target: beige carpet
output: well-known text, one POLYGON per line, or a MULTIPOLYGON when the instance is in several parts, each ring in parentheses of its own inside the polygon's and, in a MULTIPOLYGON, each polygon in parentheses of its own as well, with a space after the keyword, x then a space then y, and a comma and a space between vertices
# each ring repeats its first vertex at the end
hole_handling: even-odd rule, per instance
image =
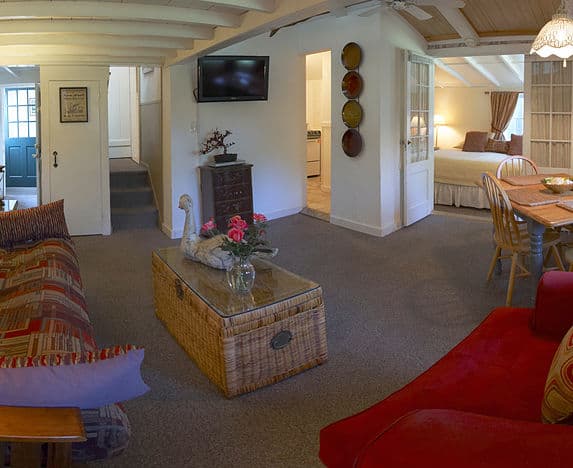
MULTIPOLYGON (((433 216, 380 240, 304 216, 297 215, 272 222, 269 230, 274 245, 281 248, 275 262, 323 285, 327 310, 329 360, 326 364, 279 383, 227 401, 189 359, 153 314, 150 259, 153 248, 176 244, 156 230, 124 231, 108 237, 84 237, 76 240, 86 287, 88 304, 100 346, 135 342, 146 347, 143 375, 152 390, 143 397, 125 404, 134 430, 130 446, 124 455, 93 467, 240 467, 320 467, 317 456, 319 428, 374 404, 428 368, 479 323, 494 306, 504 304, 508 268, 489 285, 484 282, 492 248, 490 224, 447 216, 433 216)), ((515 304, 527 304, 527 281, 517 280, 515 304)))

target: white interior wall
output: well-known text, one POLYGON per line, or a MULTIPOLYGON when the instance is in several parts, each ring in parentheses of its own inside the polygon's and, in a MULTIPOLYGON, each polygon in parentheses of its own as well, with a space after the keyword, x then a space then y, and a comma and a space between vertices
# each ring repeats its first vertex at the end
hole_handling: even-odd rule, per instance
POLYGON ((325 18, 283 29, 271 39, 266 34, 222 50, 219 54, 270 55, 269 101, 265 102, 195 103, 191 93, 195 75, 194 65, 173 66, 166 71, 163 84, 165 102, 163 116, 164 142, 165 231, 173 237, 180 237, 183 224, 183 213, 176 208, 180 194, 189 193, 196 199, 195 216, 199 219, 197 166, 205 161, 194 153, 199 138, 214 127, 232 130, 238 156, 254 164, 253 186, 255 210, 265 213, 271 218, 296 213, 303 207, 305 182, 305 54, 332 49, 333 56, 337 58, 346 42, 354 41, 362 46, 364 59, 360 69, 366 86, 360 100, 364 111, 364 119, 360 129, 365 146, 359 157, 349 158, 341 151, 340 140, 346 128, 340 118, 339 112, 346 100, 340 91, 340 83, 346 71, 338 61, 332 64, 331 114, 332 130, 332 222, 374 235, 385 235, 400 226, 400 137, 401 127, 403 67, 400 48, 422 51, 425 43, 421 37, 395 14, 360 17, 325 18))
POLYGON ((108 124, 109 140, 109 158, 130 158, 134 156, 132 136, 132 92, 136 92, 132 87, 129 67, 110 67, 110 72, 108 94, 108 100, 109 120, 108 124))

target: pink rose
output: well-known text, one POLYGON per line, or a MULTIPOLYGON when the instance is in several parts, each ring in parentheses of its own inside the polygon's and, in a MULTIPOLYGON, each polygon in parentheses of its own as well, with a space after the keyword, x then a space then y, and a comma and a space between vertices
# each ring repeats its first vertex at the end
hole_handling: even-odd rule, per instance
POLYGON ((258 213, 254 213, 253 216, 253 221, 259 223, 266 222, 267 220, 266 216, 263 214, 258 213))
POLYGON ((232 227, 228 232, 228 237, 232 239, 235 242, 239 243, 243 240, 244 236, 244 231, 240 229, 232 227))
POLYGON ((216 229, 216 225, 213 218, 210 219, 210 220, 202 225, 201 230, 202 231, 207 232, 216 229))
POLYGON ((248 226, 247 222, 242 219, 239 215, 236 215, 231 218, 229 222, 229 226, 236 229, 244 231, 248 226))

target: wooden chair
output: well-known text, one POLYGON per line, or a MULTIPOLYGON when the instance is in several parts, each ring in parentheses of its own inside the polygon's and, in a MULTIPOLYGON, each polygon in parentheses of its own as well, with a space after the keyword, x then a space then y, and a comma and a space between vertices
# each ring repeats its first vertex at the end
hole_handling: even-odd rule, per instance
POLYGON ((501 161, 496 170, 496 177, 499 179, 509 176, 534 175, 539 173, 537 165, 531 160, 523 156, 510 156, 501 161))
MULTIPOLYGON (((512 258, 506 301, 507 306, 511 305, 515 280, 515 276, 526 276, 530 274, 522 262, 522 258, 530 253, 530 238, 525 225, 517 222, 511 203, 505 191, 497 179, 488 173, 482 176, 483 184, 490 206, 494 228, 494 240, 496 245, 493 257, 491 261, 487 277, 487 281, 491 280, 496 263, 503 258, 512 258), (520 273, 515 273, 519 267, 520 273), (504 251, 510 252, 504 255, 504 251)), ((548 250, 543 264, 546 265, 550 257, 554 259, 558 269, 565 270, 557 247, 560 239, 558 232, 546 232, 542 246, 548 250)))

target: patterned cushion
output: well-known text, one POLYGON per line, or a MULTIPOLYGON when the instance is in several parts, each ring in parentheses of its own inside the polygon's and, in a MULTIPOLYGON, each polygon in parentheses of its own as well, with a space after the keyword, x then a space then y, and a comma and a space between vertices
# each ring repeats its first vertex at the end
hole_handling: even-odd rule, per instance
POLYGON ((556 423, 565 422, 570 423, 573 415, 573 326, 565 335, 561 343, 554 356, 549 372, 546 383, 542 405, 542 421, 548 423, 556 423))
POLYGON ((471 131, 466 133, 466 136, 463 148, 463 151, 474 152, 484 152, 488 139, 488 132, 483 132, 471 131))
POLYGON ((0 368, 4 369, 11 368, 72 365, 78 364, 93 363, 98 361, 110 359, 125 354, 129 351, 135 350, 140 348, 133 345, 126 345, 124 346, 116 346, 95 351, 91 351, 54 354, 46 354, 30 356, 0 356, 0 368))
POLYGON ((494 152, 498 153, 507 154, 509 149, 510 143, 511 142, 500 140, 496 140, 489 138, 486 145, 485 150, 485 151, 490 152, 494 152))
POLYGON ((511 134, 511 139, 509 148, 508 153, 510 155, 523 155, 523 136, 521 135, 517 135, 511 134))
POLYGON ((0 247, 11 247, 17 244, 25 242, 42 240, 49 238, 55 238, 70 239, 70 237, 65 219, 63 199, 55 202, 33 208, 18 210, 7 212, 0 212, 0 247))

